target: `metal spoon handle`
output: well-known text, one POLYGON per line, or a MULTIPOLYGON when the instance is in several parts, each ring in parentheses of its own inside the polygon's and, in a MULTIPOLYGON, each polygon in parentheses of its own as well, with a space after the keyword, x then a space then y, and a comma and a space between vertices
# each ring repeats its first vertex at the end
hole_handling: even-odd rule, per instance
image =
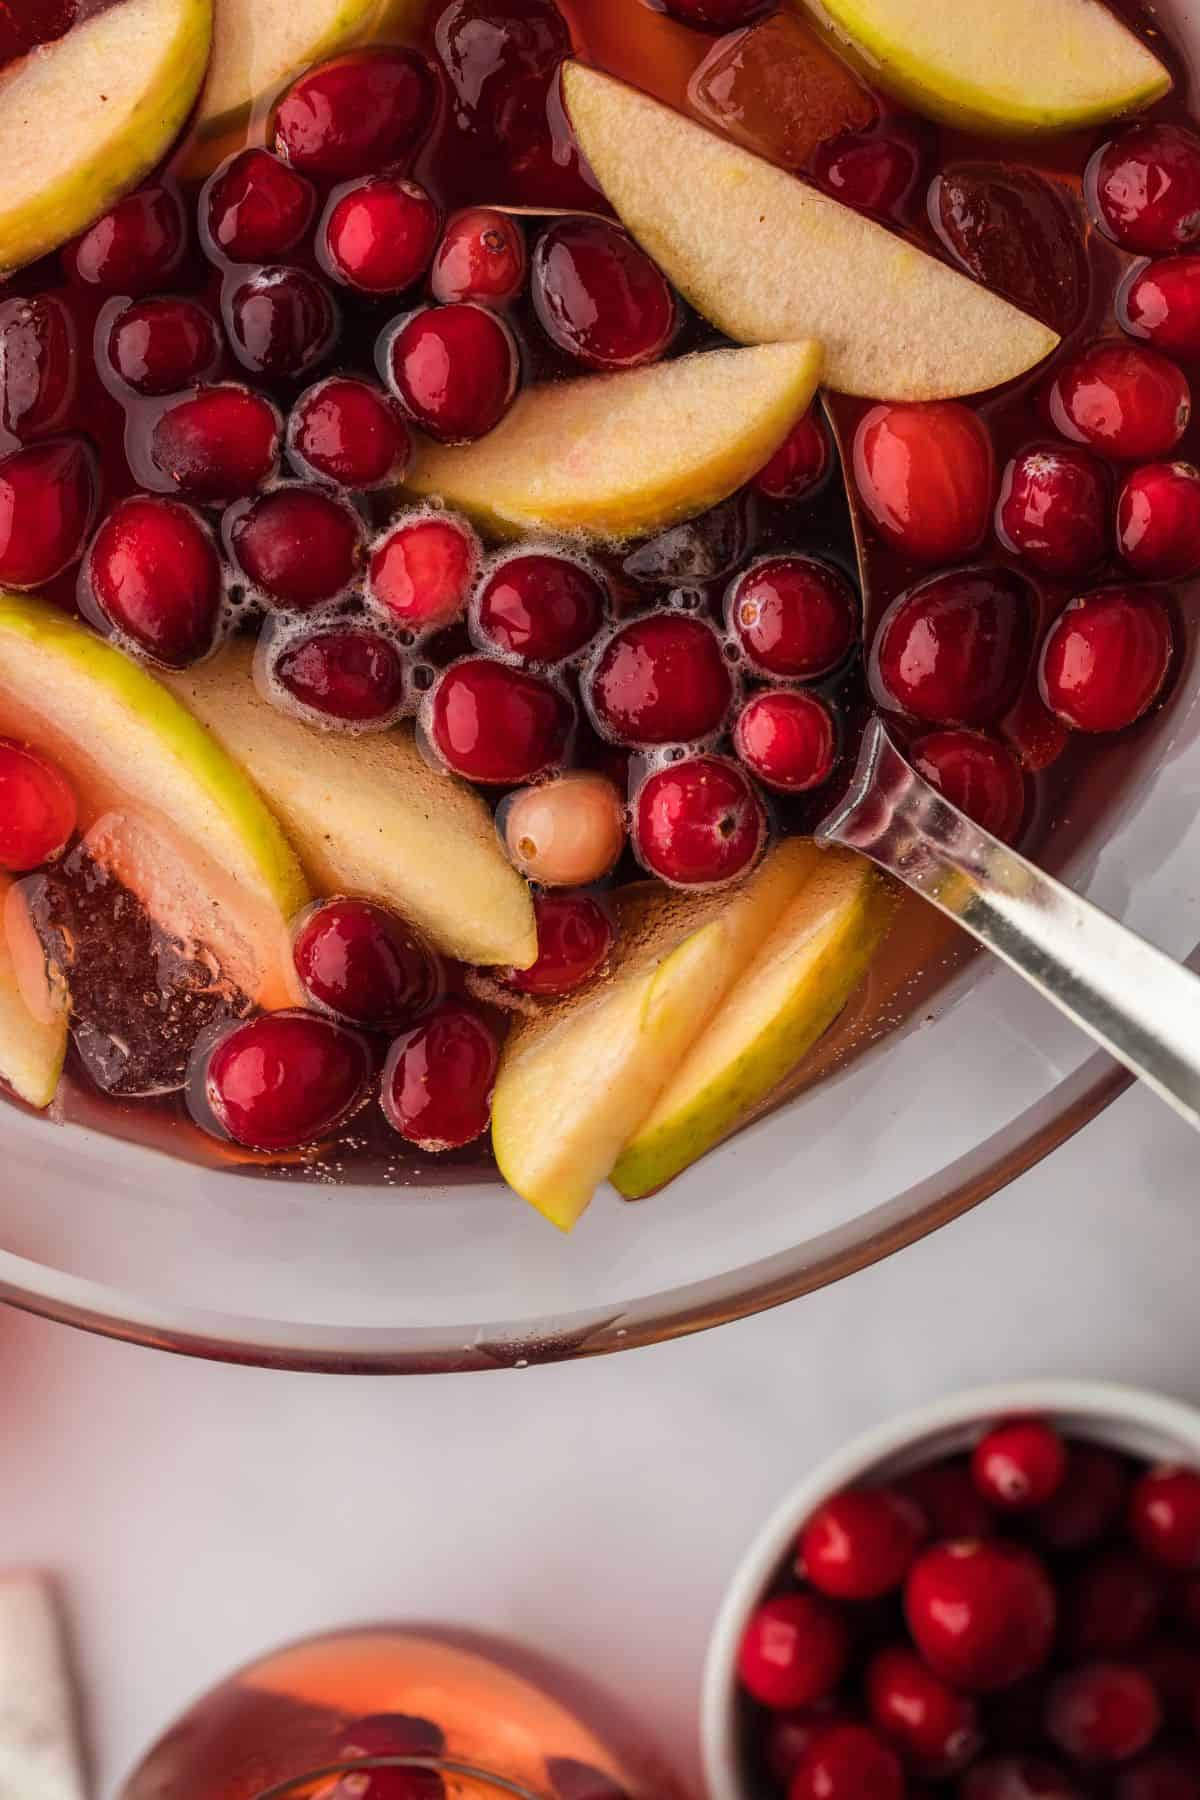
POLYGON ((1051 877, 961 814, 909 765, 877 719, 865 735, 855 779, 843 803, 818 826, 817 841, 853 847, 928 900, 986 945, 1200 1130, 1200 978, 1051 877))

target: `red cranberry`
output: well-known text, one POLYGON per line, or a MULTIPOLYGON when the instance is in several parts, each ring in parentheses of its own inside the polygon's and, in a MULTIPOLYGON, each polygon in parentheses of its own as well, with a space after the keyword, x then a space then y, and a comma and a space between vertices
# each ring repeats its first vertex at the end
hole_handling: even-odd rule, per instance
POLYGON ((1059 1766, 1040 1756, 1017 1755, 993 1757, 977 1763, 964 1775, 958 1789, 958 1800, 1084 1800, 1081 1790, 1059 1766))
POLYGON ((754 478, 754 486, 768 498, 779 500, 795 500, 811 492, 822 482, 831 464, 832 455, 828 432, 818 411, 814 406, 797 422, 779 448, 754 478))
POLYGON ((967 1463, 958 1460, 926 1465, 911 1472, 899 1484, 900 1490, 917 1504, 927 1519, 932 1535, 937 1538, 984 1538, 994 1531, 994 1516, 975 1488, 967 1463))
POLYGON ((1138 123, 1125 129, 1098 152, 1086 173, 1089 198, 1099 222, 1124 248, 1151 254, 1182 249, 1200 237, 1200 140, 1192 132, 1164 123, 1138 123))
POLYGON ((292 378, 305 375, 330 352, 340 327, 337 310, 325 284, 303 269, 266 266, 235 285, 226 302, 226 322, 231 345, 239 361, 248 369, 274 377, 292 378))
POLYGON ((799 1592, 774 1596, 760 1603, 747 1622, 738 1651, 737 1668, 741 1684, 757 1701, 773 1709, 792 1709, 821 1701, 836 1688, 848 1664, 850 1643, 842 1616, 820 1596, 799 1592))
POLYGON ((1155 1629, 1163 1608, 1163 1589, 1157 1573, 1132 1551, 1115 1549, 1094 1558, 1071 1576, 1063 1596, 1064 1636, 1072 1654, 1079 1657, 1124 1656, 1144 1646, 1155 1629))
POLYGON ((1065 751, 1070 737, 1068 727, 1045 705, 1034 676, 1026 681, 1016 702, 1000 722, 1000 733, 1027 773, 1037 773, 1051 766, 1065 751))
POLYGON ((1200 1473, 1186 1468, 1163 1466, 1151 1470, 1141 1477, 1134 1487, 1129 1506, 1129 1528, 1141 1548, 1158 1563, 1177 1571, 1188 1572, 1200 1569, 1200 1473))
POLYGON ((252 147, 237 153, 212 176, 201 197, 200 217, 213 251, 236 263, 273 262, 292 250, 306 234, 316 213, 316 191, 306 177, 264 148, 252 147))
POLYGON ((188 505, 170 499, 135 495, 118 503, 103 522, 89 549, 81 586, 111 626, 144 653, 168 667, 182 668, 211 652, 220 626, 223 589, 221 562, 210 529, 188 505))
POLYGON ((1056 1607, 1054 1590, 1038 1558, 1019 1546, 992 1540, 956 1540, 929 1548, 916 1559, 906 1582, 905 1607, 909 1628, 918 1649, 935 1672, 958 1687, 983 1691, 1010 1686, 1041 1667, 1049 1656, 1055 1631, 1056 1607))
POLYGON ((679 886, 714 885, 731 881, 749 870, 761 850, 766 834, 766 817, 753 785, 738 766, 718 757, 700 756, 673 763, 652 774, 641 786, 635 801, 635 843, 639 859, 651 873, 679 886))
POLYGON ((726 622, 756 669, 779 678, 807 680, 827 673, 844 659, 857 639, 859 612, 854 592, 840 571, 812 556, 795 554, 760 558, 734 580, 726 599, 726 622))
POLYGON ((1112 1662, 1092 1662, 1060 1676, 1049 1689, 1045 1712, 1045 1727, 1048 1737, 1073 1760, 1085 1764, 1104 1764, 1125 1761, 1147 1747, 1161 1724, 1161 1709, 1147 1676, 1131 1666, 1112 1662))
POLYGON ((411 455, 411 437, 394 399, 367 381, 347 376, 331 376, 304 392, 296 402, 289 417, 287 438, 289 458, 299 473, 359 492, 395 485, 403 478, 411 455))
POLYGON ((442 512, 416 512, 397 519, 371 546, 368 569, 368 592, 371 598, 400 624, 415 633, 439 629, 463 617, 482 554, 478 538, 465 520, 442 512))
POLYGON ((529 261, 520 224, 510 215, 490 208, 478 207, 463 210, 449 219, 433 262, 430 285, 435 299, 444 303, 471 302, 503 308, 515 300, 524 287, 529 261))
POLYGON ((1158 1696, 1168 1723, 1190 1729, 1195 1722, 1200 1701, 1200 1649, 1169 1639, 1158 1639, 1134 1659, 1150 1680, 1158 1696))
POLYGON ((1180 368, 1154 349, 1111 341, 1084 350, 1058 369, 1048 389, 1047 404, 1052 423, 1065 437, 1098 449, 1117 459, 1144 460, 1168 455, 1183 434, 1190 418, 1190 387, 1180 368))
POLYGON ((1200 570, 1200 470, 1189 463, 1149 463, 1131 472, 1119 494, 1117 509, 1117 547, 1124 560, 1139 575, 1149 578, 1173 578, 1191 575, 1200 570))
POLYGON ((308 912, 293 941, 295 968, 309 1001, 349 1023, 371 1028, 396 1030, 409 1027, 433 1006, 442 994, 442 971, 437 957, 421 934, 390 908, 361 899, 342 897, 322 902, 308 912))
POLYGON ((345 626, 310 633, 289 640, 271 664, 271 674, 295 700, 323 718, 361 725, 391 721, 405 700, 405 669, 403 658, 391 639, 374 630, 345 626))
POLYGON ((511 786, 528 781, 564 762, 574 722, 571 703, 562 691, 538 677, 479 656, 460 660, 444 671, 426 702, 426 729, 434 749, 450 769, 466 778, 487 785, 511 786))
POLYGON ((502 558, 486 578, 476 598, 473 613, 474 630, 482 643, 522 662, 556 663, 579 652, 592 640, 604 620, 608 595, 599 574, 587 565, 557 552, 528 552, 502 558))
POLYGON ((1059 1433, 1040 1420, 1016 1420, 1000 1424, 986 1433, 976 1446, 972 1458, 972 1476, 983 1497, 1001 1510, 1019 1512, 1038 1508, 1050 1500, 1065 1476, 1067 1452, 1059 1433))
POLYGON ((53 294, 25 298, 16 296, 0 302, 0 428, 19 439, 28 440, 57 430, 66 420, 74 400, 77 383, 77 349, 75 325, 69 309, 53 294))
POLYGON ((1200 1638, 1200 1576, 1188 1578, 1181 1583, 1176 1596, 1178 1616, 1185 1627, 1200 1638))
POLYGON ((1024 781, 1019 764, 1008 747, 980 733, 959 729, 931 732, 913 743, 910 753, 914 766, 957 809, 1000 840, 1011 843, 1018 835, 1024 816, 1026 800, 1024 781))
POLYGON ((1200 1800, 1200 1760, 1190 1751, 1162 1749, 1152 1752, 1117 1775, 1113 1789, 1113 1800, 1200 1800))
POLYGON ((591 979, 605 963, 616 937, 612 921, 598 901, 585 894, 552 893, 535 896, 534 905, 537 924, 538 953, 536 962, 526 970, 511 970, 505 981, 517 992, 544 997, 558 996, 569 992, 591 979))
POLYGON ((766 785, 781 792, 806 792, 823 784, 830 777, 837 759, 837 728, 828 704, 817 695, 792 689, 774 689, 756 693, 738 714, 733 733, 734 750, 741 761, 766 785))
POLYGON ((1118 295, 1118 318, 1124 329, 1134 337, 1150 341, 1157 349, 1187 361, 1200 357, 1200 255, 1186 255, 1150 262, 1134 269, 1118 295))
POLYGON ((76 561, 82 553, 98 497, 98 473, 93 453, 82 439, 61 437, 23 448, 0 460, 0 583, 16 588, 36 587, 52 579, 76 561))
POLYGON ((364 1099, 370 1077, 369 1055, 362 1039, 332 1020, 313 1013, 289 1010, 261 1015, 235 1027, 218 1044, 208 1060, 204 1080, 206 1100, 218 1123, 233 1140, 246 1147, 267 1152, 295 1149, 320 1141, 334 1132, 364 1099))
POLYGON ((394 174, 361 179, 335 196, 322 222, 321 241, 324 261, 330 273, 344 283, 371 296, 396 294, 413 285, 427 270, 438 239, 440 219, 438 208, 426 190, 414 181, 394 174))
POLYGON ((666 11, 686 24, 724 31, 731 30, 753 22, 766 11, 769 0, 664 0, 666 11))
POLYGON ((836 1723, 817 1734, 797 1766, 788 1791, 788 1800, 904 1800, 906 1789, 901 1762, 889 1745, 867 1726, 851 1723, 836 1723))
POLYGON ((934 1674, 911 1649, 899 1646, 876 1653, 866 1671, 866 1692, 870 1716, 877 1728, 917 1767, 927 1773, 940 1776, 957 1772, 971 1756, 979 1743, 975 1702, 956 1692, 934 1674))
POLYGON ((532 262, 532 296, 537 317, 553 344, 590 368, 605 370, 629 368, 657 360, 664 353, 676 328, 675 296, 661 271, 621 227, 600 218, 577 218, 553 224, 538 240, 532 262))
POLYGON ((810 1518, 799 1537, 799 1558, 805 1575, 812 1585, 833 1598, 845 1600, 875 1598, 900 1587, 926 1531, 924 1516, 909 1498, 884 1488, 848 1489, 827 1499, 810 1518))
POLYGON ((1039 674, 1042 694, 1048 706, 1072 728, 1090 733, 1124 730, 1147 711, 1162 690, 1173 654, 1173 631, 1169 610, 1155 592, 1124 588, 1109 588, 1091 592, 1072 601, 1048 631, 1042 650, 1039 674))
POLYGON ((66 272, 75 282, 114 294, 141 295, 161 285, 181 264, 187 245, 187 224, 180 198, 173 188, 154 183, 125 196, 61 253, 66 272))
POLYGON ((512 162, 545 144, 547 137, 547 101, 550 85, 562 60, 571 54, 571 40, 567 25, 553 0, 452 0, 441 11, 435 29, 436 50, 455 90, 456 114, 481 139, 481 148, 494 149, 512 162))
POLYGON ((488 1127, 500 1047, 493 1029, 476 1009, 459 999, 444 999, 425 1019, 397 1039, 390 1050, 383 1076, 382 1105, 389 1123, 402 1137, 431 1152, 458 1148, 478 1138, 488 1127))
POLYGON ((420 140, 431 121, 435 96, 432 78, 426 61, 410 49, 360 49, 315 67, 300 78, 282 99, 275 118, 275 150, 295 168, 318 178, 342 180, 368 174, 396 162, 420 140))
MULTIPOLYGON (((438 1759, 445 1755, 445 1735, 435 1723, 423 1718, 400 1714, 374 1714, 357 1721, 346 1729, 336 1753, 341 1760, 401 1756, 438 1759)), ((407 1766, 359 1771, 339 1782, 332 1800, 350 1800, 444 1800, 445 1782, 435 1769, 407 1766)))
POLYGON ((977 568, 932 576, 893 600, 878 628, 871 655, 870 682, 877 702, 928 723, 969 726, 986 724, 1003 714, 1018 694, 1031 656, 1036 599, 1029 585, 1015 573, 999 568, 977 568))
POLYGON ((1110 486, 1107 471, 1086 449, 1064 446, 1034 446, 1010 461, 1002 476, 995 520, 997 534, 1004 546, 1046 573, 1067 578, 1087 573, 1107 551, 1110 486))
POLYGON ((515 398, 521 369, 513 335, 495 314, 471 303, 426 308, 408 316, 387 342, 384 362, 391 389, 419 426, 434 438, 447 443, 468 442, 483 436, 498 424, 515 398))
POLYGON ((269 480, 276 472, 280 433, 279 416, 266 398, 236 384, 219 384, 199 389, 169 406, 157 420, 151 436, 150 459, 158 474, 184 496, 208 504, 220 504, 249 494, 269 480))
POLYGON ((361 551, 362 526, 354 510, 340 500, 323 491, 297 484, 282 486, 242 506, 226 524, 228 545, 240 569, 270 603, 305 612, 343 593, 355 576, 361 551))
POLYGON ((32 749, 9 738, 0 738, 0 869, 10 873, 25 873, 59 856, 77 827, 77 809, 74 793, 57 766, 32 749))
POLYGON ((191 386, 214 369, 221 351, 216 324, 208 311, 196 301, 184 298, 154 298, 131 303, 114 317, 107 341, 107 356, 112 368, 125 384, 143 395, 164 395, 191 386))
POLYGON ((958 401, 917 404, 884 404, 872 408, 862 419, 855 433, 853 452, 854 480, 865 510, 881 534, 903 554, 919 562, 944 563, 966 555, 980 543, 987 528, 995 484, 994 460, 987 430, 975 413, 958 401))
POLYGON ((662 612, 639 617, 619 628, 605 644, 585 683, 585 693, 597 729, 606 737, 630 746, 674 745, 702 741, 714 735, 722 725, 734 693, 734 680, 716 634, 702 619, 686 614, 662 612))
POLYGON ((812 163, 815 181, 842 203, 861 211, 884 215, 895 212, 912 192, 921 170, 921 153, 915 138, 902 134, 847 131, 819 143, 812 163))
POLYGON ((1120 1460, 1113 1452, 1096 1445, 1076 1443, 1069 1450, 1065 1476, 1052 1498, 1040 1509, 1034 1522, 1038 1537, 1052 1551, 1074 1551, 1090 1547, 1101 1541, 1114 1527, 1124 1511, 1128 1481, 1120 1460))

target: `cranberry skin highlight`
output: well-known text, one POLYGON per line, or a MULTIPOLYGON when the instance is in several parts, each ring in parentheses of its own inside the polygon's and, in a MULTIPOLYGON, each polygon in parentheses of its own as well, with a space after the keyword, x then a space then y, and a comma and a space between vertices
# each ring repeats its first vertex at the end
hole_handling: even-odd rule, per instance
POLYGON ((1032 655, 1036 599, 1029 585, 1017 574, 1001 568, 976 568, 931 576, 892 601, 877 631, 870 658, 870 688, 878 704, 930 724, 974 727, 988 724, 1002 715, 1017 697, 1032 655))
POLYGON ((812 680, 830 672, 846 658, 858 638, 859 608, 853 589, 839 570, 815 557, 796 554, 760 558, 735 579, 725 599, 726 622, 755 670, 782 680, 812 680))
POLYGON ((296 971, 310 1001, 348 1023, 367 1028, 397 1030, 411 1026, 441 998, 443 982, 440 962, 422 935, 399 915, 381 904, 341 896, 321 903, 308 912, 295 935, 293 950, 296 971))
POLYGON ((369 491, 400 482, 411 458, 412 441, 396 400, 369 382, 349 377, 333 376, 305 391, 292 409, 287 430, 288 457, 299 474, 354 491, 369 491))
POLYGON ((1111 341, 1092 345, 1057 370, 1046 392, 1046 408, 1052 424, 1065 438, 1089 446, 1119 460, 1147 460, 1168 455, 1187 428, 1191 407, 1190 386, 1179 367, 1155 349, 1111 341))
POLYGON ((339 313, 325 284, 304 269, 269 265, 230 285, 223 304, 227 334, 237 360, 252 372, 279 379, 300 378, 315 368, 332 350, 339 331, 339 313))
POLYGON ((463 617, 482 554, 478 538, 466 521, 450 513, 418 512, 397 518, 372 544, 368 557, 367 596, 395 622, 415 633, 439 629, 463 617))
POLYGON ((873 1599, 899 1588, 926 1533, 925 1520, 913 1500, 886 1488, 848 1489, 827 1499, 812 1515, 799 1537, 799 1561, 809 1582, 823 1593, 840 1600, 873 1599))
POLYGON ((691 615, 661 611, 640 617, 619 628, 601 649, 582 686, 592 719, 601 735, 623 745, 647 748, 703 742, 720 730, 734 696, 735 682, 717 635, 707 623, 691 615))
POLYGON ((1132 270, 1117 297, 1118 321, 1129 335, 1149 342, 1162 352, 1190 362, 1200 357, 1200 254, 1157 259, 1132 270))
POLYGON ((963 558, 979 545, 987 529, 995 488, 994 462, 988 430, 969 408, 956 401, 915 404, 883 404, 870 409, 856 429, 853 448, 854 482, 866 514, 880 534, 902 554, 920 563, 943 564, 963 558))
POLYGON ((324 216, 319 236, 321 259, 329 275, 369 297, 397 294, 414 285, 427 270, 438 238, 440 219, 438 208, 428 193, 416 182, 397 176, 373 176, 334 193, 324 216))
POLYGON ((1200 470, 1185 462, 1144 464, 1128 476, 1118 497, 1116 518, 1117 546, 1123 560, 1139 575, 1153 580, 1190 576, 1200 570, 1200 470))
POLYGON ((214 372, 221 352, 217 327, 210 313, 198 302, 184 298, 152 298, 126 306, 113 320, 107 342, 107 357, 112 370, 128 387, 143 395, 165 395, 185 388, 214 372))
POLYGON ((742 1686, 761 1704, 774 1709, 789 1709, 818 1703, 832 1693, 847 1667, 850 1647, 848 1633, 841 1614, 820 1597, 802 1592, 771 1597, 759 1604, 746 1625, 738 1652, 738 1673, 742 1686))
POLYGON ((1153 591, 1117 587, 1098 590, 1073 600, 1049 629, 1043 646, 1039 668, 1040 690, 1047 706, 1074 729, 1086 732, 1114 732, 1130 726, 1154 704, 1165 683, 1173 654, 1174 636, 1170 613, 1162 599, 1153 591))
POLYGON ((1103 464, 1087 450, 1071 446, 1042 445, 1026 450, 1009 462, 1003 474, 996 511, 996 534, 1004 546, 1044 573, 1067 578, 1084 574, 1102 559, 1108 547, 1111 492, 1109 476, 1103 464))
POLYGON ((187 247, 188 227, 180 197, 172 187, 152 183, 125 196, 61 253, 65 272, 76 284, 113 294, 142 295, 162 285, 179 267, 187 247))
POLYGON ((555 664, 582 651, 598 632, 607 611, 607 591, 597 572, 586 565, 558 553, 529 551, 503 557, 484 579, 471 611, 474 634, 483 645, 522 663, 555 664))
POLYGON ((1051 1652, 1056 1624, 1056 1595, 1039 1559, 1018 1546, 992 1541, 961 1540, 937 1545, 921 1554, 910 1571, 905 1587, 905 1611, 913 1641, 931 1668, 954 1686, 979 1693, 1009 1686, 1042 1667, 1051 1652))
POLYGON ((80 558, 99 498, 99 478, 94 454, 82 438, 65 438, 44 440, 18 450, 0 460, 0 583, 18 589, 38 587, 67 569, 80 558))
POLYGON ((73 834, 77 824, 77 807, 74 793, 58 766, 31 748, 8 738, 0 738, 0 869, 10 874, 24 874, 58 857, 73 834))
POLYGON ((529 969, 509 971, 505 984, 518 993, 554 998, 574 990, 597 974, 607 960, 616 937, 612 921, 598 901, 591 896, 556 893, 535 896, 534 905, 537 926, 538 956, 529 969))
POLYGON ((90 599, 108 624, 141 652, 167 667, 182 669, 213 650, 220 629, 223 586, 221 563, 211 532, 200 516, 182 502, 136 494, 118 504, 104 520, 89 549, 81 584, 81 601, 90 599))
POLYGON ((361 523, 353 509, 325 491, 294 484, 277 488, 226 515, 225 533, 229 548, 246 579, 254 585, 269 604, 305 612, 336 597, 349 586, 358 568, 363 538, 361 523))
POLYGON ((972 1475, 978 1489, 989 1503, 1007 1512, 1024 1512, 1044 1505, 1052 1498, 1065 1476, 1067 1452, 1058 1432, 1041 1420, 1013 1420, 995 1426, 978 1442, 972 1456, 972 1475))
POLYGON ((234 263, 273 262, 291 250, 302 240, 316 216, 317 192, 304 176, 265 149, 254 147, 237 153, 211 177, 202 194, 199 213, 210 253, 234 263))
POLYGON ((335 182, 367 174, 394 163, 417 144, 430 125, 434 103, 434 79, 424 59, 410 49, 362 49, 321 64, 305 74, 288 90, 275 115, 275 149, 280 156, 305 175, 335 182))
POLYGON ((447 224, 433 262, 430 284, 434 298, 443 303, 469 302, 503 309, 515 301, 523 290, 528 271, 528 254, 519 222, 510 215, 492 208, 469 208, 454 215, 447 224))
POLYGON ((1011 749, 979 732, 956 729, 929 733, 916 741, 909 750, 914 767, 958 810, 1005 843, 1015 841, 1023 821, 1026 803, 1025 782, 1019 765, 1011 749))
POLYGON ((1184 249, 1200 237, 1200 140, 1191 131, 1166 123, 1137 123, 1127 128, 1098 152, 1087 169, 1085 184, 1094 215, 1105 231, 1125 249, 1154 254, 1184 249))
POLYGON ((754 487, 767 498, 778 500, 796 500, 816 490, 823 481, 831 466, 832 454, 828 431, 817 407, 812 407, 795 425, 779 448, 754 478, 754 487))
POLYGON ((749 871, 761 851, 766 835, 766 815, 752 783, 738 766, 719 757, 701 756, 670 764, 645 779, 635 799, 635 849, 648 871, 677 886, 714 886, 729 882, 749 871))
POLYGON ((289 640, 268 660, 269 675, 295 700, 318 716, 318 722, 333 720, 344 725, 370 727, 392 723, 406 701, 406 674, 404 658, 389 636, 355 625, 316 631, 289 640))
POLYGON ((208 505, 225 503, 250 494, 270 480, 277 471, 281 429, 277 410, 262 396, 238 384, 228 383, 199 388, 166 406, 150 432, 150 460, 161 483, 184 497, 208 505))
POLYGON ((382 1079, 382 1106, 389 1123, 403 1138, 430 1152, 440 1152, 470 1144, 485 1131, 489 1123, 500 1048, 495 1032, 477 1009, 458 999, 444 999, 426 1018, 396 1040, 389 1052, 382 1079))
POLYGON ((539 239, 532 261, 532 293, 536 314, 547 335, 556 346, 589 368, 610 371, 641 366, 662 356, 676 330, 676 310, 673 292, 661 271, 621 227, 601 219, 581 218, 553 224, 539 239))
POLYGON ((220 1041, 207 1060, 204 1078, 205 1098, 214 1117, 230 1138, 247 1148, 268 1152, 302 1148, 330 1136, 364 1100, 370 1080, 370 1061, 364 1040, 330 1019, 306 1011, 292 1010, 263 1014, 236 1027, 220 1041))
POLYGON ((382 363, 389 385, 408 414, 428 434, 444 444, 467 443, 485 435, 499 423, 515 398, 521 370, 515 339, 496 314, 480 306, 462 303, 419 310, 405 319, 385 343, 382 363))
POLYGON ((744 706, 735 723, 733 741, 737 757, 765 785, 779 792, 806 792, 823 784, 831 776, 838 757, 838 729, 828 704, 817 695, 793 689, 770 689, 757 692, 744 706))
POLYGON ((427 736, 443 762, 454 772, 483 785, 511 786, 526 782, 564 762, 574 722, 573 705, 564 693, 542 678, 481 657, 463 659, 446 669, 427 698, 423 715, 427 736))
POLYGON ((1136 1541, 1152 1559, 1174 1571, 1189 1572, 1200 1570, 1200 1473, 1192 1469, 1164 1466, 1147 1471, 1136 1484, 1129 1502, 1129 1527, 1136 1541))

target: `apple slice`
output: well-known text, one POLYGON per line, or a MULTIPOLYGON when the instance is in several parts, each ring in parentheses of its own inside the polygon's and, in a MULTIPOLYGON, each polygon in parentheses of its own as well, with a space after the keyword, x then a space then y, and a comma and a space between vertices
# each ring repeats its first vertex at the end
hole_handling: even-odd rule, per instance
POLYGON ((0 874, 0 1082, 5 1083, 27 1104, 43 1110, 54 1099, 65 1056, 68 1032, 65 996, 54 992, 46 978, 44 957, 33 933, 19 886, 0 874), (41 989, 35 996, 30 994, 31 978, 41 989))
POLYGON ((747 345, 815 338, 824 344, 826 384, 844 392, 881 399, 927 400, 980 392, 1017 377, 1045 357, 1058 344, 1056 333, 882 227, 628 86, 574 62, 564 68, 564 90, 571 121, 602 188, 626 226, 690 301, 728 336, 747 345))
POLYGON ((808 842, 794 838, 779 845, 741 889, 688 896, 648 882, 624 890, 616 896, 620 927, 617 960, 609 976, 514 1026, 505 1046, 493 1103, 493 1146, 501 1173, 511 1186, 562 1230, 570 1231, 692 1044, 758 946, 811 875, 817 853, 808 842))
POLYGON ((1014 135, 1080 129, 1147 106, 1171 89, 1172 79, 1164 64, 1099 0, 1005 0, 957 0, 954 5, 930 5, 927 0, 819 0, 813 7, 864 62, 869 76, 925 114, 973 132, 1014 135))
POLYGON ((613 1182, 627 1198, 639 1198, 673 1178, 741 1122, 794 1068, 836 1018, 860 982, 884 932, 892 910, 893 896, 866 860, 848 851, 823 851, 809 877, 636 1132, 626 1144, 613 1171, 613 1182))
POLYGON ((504 536, 539 530, 571 530, 611 541, 645 534, 705 511, 744 484, 766 462, 808 405, 822 369, 819 344, 803 342, 694 354, 646 368, 527 388, 498 427, 481 439, 461 447, 424 446, 406 483, 418 496, 439 496, 504 536))
POLYGON ((527 967, 537 958, 536 929, 529 887, 504 855, 490 812, 471 788, 431 768, 415 744, 411 727, 365 737, 316 730, 279 711, 260 695, 254 681, 252 646, 235 643, 219 658, 167 679, 172 689, 255 781, 288 832, 318 893, 362 893, 395 906, 448 955, 469 963, 527 967))
POLYGON ((192 110, 207 65, 212 29, 212 0, 118 0, 106 10, 18 61, 0 75, 0 163, 5 175, 0 201, 0 277, 47 253, 85 228, 160 161, 192 110))

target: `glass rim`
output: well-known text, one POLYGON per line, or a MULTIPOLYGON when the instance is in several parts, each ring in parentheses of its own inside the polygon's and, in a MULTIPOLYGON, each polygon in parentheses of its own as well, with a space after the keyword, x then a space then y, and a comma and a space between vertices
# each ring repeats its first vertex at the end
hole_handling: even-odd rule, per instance
POLYGON ((524 1787, 510 1779, 474 1765, 450 1758, 395 1754, 358 1757, 351 1760, 341 1759, 287 1778, 259 1792, 254 1800, 300 1800, 301 1790, 313 1783, 339 1776, 368 1773, 374 1770, 409 1768, 457 1776, 487 1785, 518 1800, 546 1800, 546 1796, 524 1787))

